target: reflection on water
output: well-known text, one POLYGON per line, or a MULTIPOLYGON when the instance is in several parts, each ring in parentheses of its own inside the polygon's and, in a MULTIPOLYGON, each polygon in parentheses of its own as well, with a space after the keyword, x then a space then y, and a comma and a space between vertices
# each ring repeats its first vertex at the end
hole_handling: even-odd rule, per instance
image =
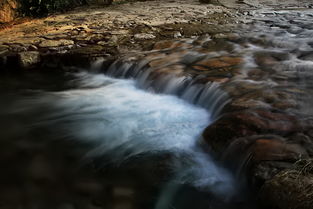
MULTIPOLYGON (((3 192, 12 190, 8 197, 4 195, 0 199, 9 206, 31 208, 61 207, 72 208, 88 208, 92 207, 107 208, 169 208, 179 200, 178 208, 185 208, 189 200, 175 199, 179 191, 195 196, 206 204, 198 204, 203 206, 208 204, 209 197, 213 195, 225 199, 230 198, 234 191, 234 187, 231 176, 223 169, 216 165, 213 160, 198 147, 197 142, 202 131, 210 122, 210 115, 206 110, 192 105, 174 96, 149 93, 138 89, 132 80, 113 79, 104 75, 84 73, 78 73, 55 79, 62 83, 64 88, 57 89, 48 85, 47 89, 37 88, 35 84, 29 85, 30 89, 24 88, 13 90, 15 82, 7 80, 7 86, 13 86, 11 91, 3 92, 1 106, 1 123, 4 127, 1 136, 3 148, 1 165, 8 168, 2 175, 3 192), (169 184, 172 188, 173 195, 168 193, 169 184), (202 199, 200 193, 206 194, 202 199), (165 195, 168 201, 163 201, 165 195)), ((40 81, 39 86, 43 85, 40 81)))

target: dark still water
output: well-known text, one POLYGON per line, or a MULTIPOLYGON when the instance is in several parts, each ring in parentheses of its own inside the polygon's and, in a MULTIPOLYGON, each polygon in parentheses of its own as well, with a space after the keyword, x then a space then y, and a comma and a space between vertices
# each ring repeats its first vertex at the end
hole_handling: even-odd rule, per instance
POLYGON ((200 149, 198 143, 203 129, 210 124, 210 113, 206 110, 173 96, 148 92, 137 88, 134 80, 116 79, 100 74, 93 74, 84 72, 67 74, 46 72, 42 73, 30 72, 25 74, 13 75, 2 75, 0 79, 0 120, 1 126, 0 139, 0 164, 1 168, 0 179, 0 206, 4 208, 58 208, 62 209, 85 208, 112 208, 116 209, 149 208, 161 209, 166 208, 228 208, 228 202, 235 193, 235 186, 231 175, 213 161, 211 157, 200 149))

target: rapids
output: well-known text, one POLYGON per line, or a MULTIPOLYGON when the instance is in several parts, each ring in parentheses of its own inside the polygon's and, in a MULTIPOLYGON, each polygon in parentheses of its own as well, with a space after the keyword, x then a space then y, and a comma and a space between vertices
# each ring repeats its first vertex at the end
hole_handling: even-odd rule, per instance
MULTIPOLYGON (((212 122, 210 112, 203 108, 191 104, 173 95, 159 94, 148 92, 138 88, 135 80, 115 79, 102 74, 84 72, 67 75, 72 78, 66 81, 66 88, 58 91, 30 89, 17 94, 8 94, 6 100, 10 105, 6 106, 7 111, 0 114, 2 119, 11 118, 19 118, 24 124, 13 125, 9 123, 2 134, 9 138, 17 138, 34 133, 40 133, 41 137, 50 140, 54 143, 60 141, 69 141, 75 144, 83 144, 86 148, 80 154, 82 163, 87 164, 98 158, 96 166, 100 168, 109 165, 121 167, 135 159, 151 156, 171 155, 166 161, 169 168, 169 184, 175 187, 177 193, 182 185, 188 185, 216 195, 223 199, 229 199, 234 193, 234 183, 231 175, 214 161, 199 145, 202 131, 212 122), (17 125, 18 129, 11 129, 17 125)), ((168 207, 172 200, 164 201, 161 194, 160 201, 155 207, 160 208, 168 207)), ((166 193, 169 186, 165 186, 166 193)))

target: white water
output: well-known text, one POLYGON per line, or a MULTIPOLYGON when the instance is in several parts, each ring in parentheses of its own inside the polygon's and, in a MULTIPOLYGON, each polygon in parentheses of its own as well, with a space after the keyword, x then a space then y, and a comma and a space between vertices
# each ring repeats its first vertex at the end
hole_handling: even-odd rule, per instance
MULTIPOLYGON (((105 74, 117 78, 130 78, 136 80, 136 84, 138 87, 152 92, 168 94, 177 96, 190 103, 207 109, 211 114, 211 119, 215 120, 219 115, 224 106, 230 101, 226 92, 219 89, 219 84, 212 82, 204 83, 197 83, 197 78, 193 78, 190 76, 179 71, 160 75, 159 70, 165 67, 171 67, 171 64, 175 64, 175 62, 152 68, 148 67, 146 59, 138 62, 131 62, 123 60, 118 60, 112 64, 105 74)), ((101 59, 100 61, 95 62, 92 69, 97 72, 101 71, 101 59)), ((189 59, 199 59, 199 56, 203 58, 203 54, 195 53, 185 57, 189 59)), ((200 75, 198 79, 202 79, 200 75)))
POLYGON ((171 166, 175 175, 173 181, 178 184, 185 183, 201 188, 219 195, 231 195, 233 191, 233 184, 231 176, 223 169, 218 166, 210 157, 199 148, 198 143, 203 129, 210 124, 210 114, 204 109, 190 104, 183 100, 171 95, 160 95, 143 91, 137 88, 133 80, 114 79, 100 74, 78 73, 72 82, 79 88, 58 92, 42 92, 24 100, 12 108, 15 113, 35 112, 39 109, 44 110, 42 114, 36 116, 35 123, 29 124, 30 129, 43 127, 52 130, 52 139, 72 140, 76 141, 87 142, 93 145, 84 156, 85 160, 104 155, 110 157, 111 161, 117 165, 132 157, 144 154, 172 153, 176 157, 171 166))

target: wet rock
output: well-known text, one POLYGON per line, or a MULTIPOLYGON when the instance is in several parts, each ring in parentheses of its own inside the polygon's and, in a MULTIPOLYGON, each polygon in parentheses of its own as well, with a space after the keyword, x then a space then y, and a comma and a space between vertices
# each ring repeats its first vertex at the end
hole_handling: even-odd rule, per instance
POLYGON ((240 175, 238 176, 250 186, 257 190, 264 184, 264 182, 270 179, 283 169, 291 168, 293 163, 301 159, 308 158, 308 155, 305 149, 301 145, 287 141, 287 139, 276 135, 254 135, 235 139, 226 150, 223 156, 224 162, 236 173, 240 175))
POLYGON ((204 67, 206 69, 223 68, 227 68, 236 66, 240 65, 243 61, 242 59, 243 58, 237 57, 221 56, 223 57, 213 58, 207 59, 199 61, 200 62, 195 63, 195 67, 196 66, 204 67))
POLYGON ((134 37, 136 40, 145 40, 154 39, 157 37, 155 35, 146 33, 141 33, 139 34, 135 34, 134 37))
POLYGON ((290 57, 291 56, 287 53, 273 52, 268 52, 264 51, 266 52, 258 52, 254 54, 255 61, 259 66, 267 68, 271 68, 276 65, 279 64, 280 61, 284 61, 289 59, 290 57))
POLYGON ((202 44, 202 47, 207 49, 209 52, 214 51, 222 51, 220 50, 231 51, 233 49, 233 45, 232 45, 228 42, 226 41, 228 40, 220 39, 215 39, 213 40, 207 41, 202 44))
POLYGON ((243 178, 249 177, 247 179, 250 186, 258 190, 263 186, 265 182, 271 179, 277 174, 283 170, 292 168, 294 160, 293 162, 285 161, 263 161, 253 164, 250 163, 250 170, 245 170, 247 175, 243 178))
POLYGON ((166 41, 160 41, 155 44, 153 48, 153 50, 161 50, 165 49, 182 48, 189 48, 193 46, 190 44, 184 43, 184 42, 168 40, 164 40, 166 41))
POLYGON ((313 171, 312 160, 303 160, 296 164, 303 163, 300 167, 291 169, 287 169, 279 173, 265 183, 261 190, 259 194, 260 203, 266 208, 289 209, 311 209, 313 204, 313 171))
POLYGON ((23 69, 25 69, 30 68, 34 66, 40 62, 40 53, 37 51, 28 51, 26 52, 20 52, 18 55, 19 66, 23 69))
POLYGON ((203 136, 205 140, 213 149, 219 153, 223 152, 234 139, 236 138, 249 136, 257 134, 275 134, 284 135, 292 133, 301 130, 301 126, 300 123, 295 116, 284 113, 277 113, 269 110, 263 109, 259 109, 255 110, 250 110, 234 112, 226 114, 214 123, 205 129, 203 136))
POLYGON ((57 47, 64 46, 73 45, 74 43, 74 41, 65 39, 60 39, 62 40, 46 40, 42 41, 39 45, 39 47, 47 47, 45 48, 53 47, 57 47))
POLYGON ((244 98, 238 97, 240 98, 235 98, 228 107, 229 109, 234 110, 240 110, 254 108, 263 108, 268 109, 266 108, 271 108, 271 105, 263 101, 262 101, 255 99, 250 99, 244 98))
POLYGON ((182 37, 182 34, 178 31, 176 32, 174 32, 173 36, 174 38, 178 38, 182 37))
POLYGON ((294 162, 302 158, 306 158, 308 156, 304 148, 297 144, 287 143, 286 139, 282 137, 273 135, 256 135, 254 136, 245 137, 241 138, 238 138, 232 142, 226 151, 226 158, 232 161, 237 158, 241 158, 240 164, 245 164, 249 163, 252 164, 257 163, 263 161, 292 161, 294 162))
POLYGON ((299 133, 295 133, 295 134, 289 137, 289 140, 294 143, 296 143, 300 145, 305 148, 308 154, 312 157, 313 157, 313 138, 309 134, 299 133))

